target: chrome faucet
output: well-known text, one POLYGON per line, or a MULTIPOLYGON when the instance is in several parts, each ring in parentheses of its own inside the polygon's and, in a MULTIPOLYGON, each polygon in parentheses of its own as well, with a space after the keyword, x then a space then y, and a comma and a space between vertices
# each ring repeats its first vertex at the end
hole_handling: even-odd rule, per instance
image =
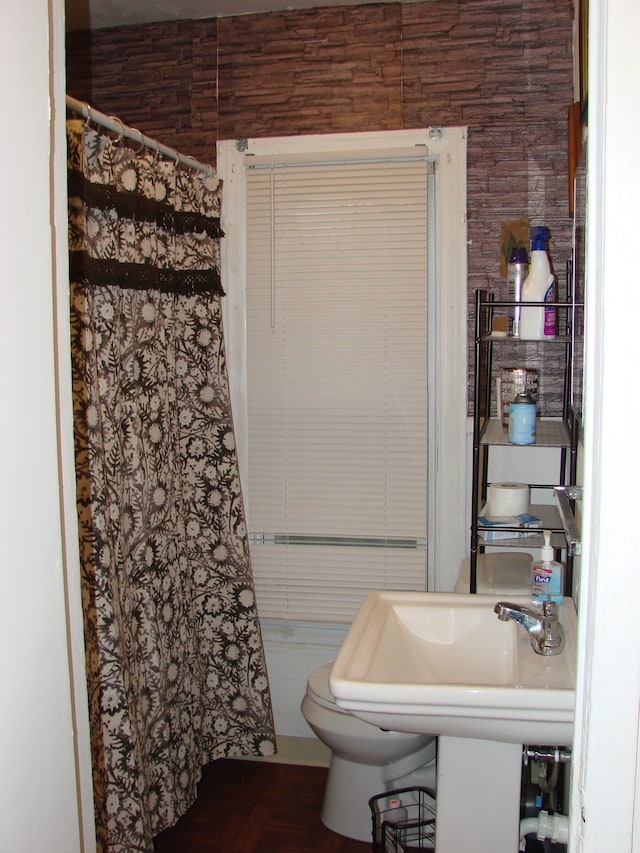
POLYGON ((543 602, 542 613, 510 602, 499 602, 495 604, 494 611, 500 620, 505 621, 512 620, 522 625, 528 633, 533 650, 538 654, 546 656, 557 655, 563 651, 565 639, 564 630, 558 619, 558 608, 555 602, 548 600, 543 602))

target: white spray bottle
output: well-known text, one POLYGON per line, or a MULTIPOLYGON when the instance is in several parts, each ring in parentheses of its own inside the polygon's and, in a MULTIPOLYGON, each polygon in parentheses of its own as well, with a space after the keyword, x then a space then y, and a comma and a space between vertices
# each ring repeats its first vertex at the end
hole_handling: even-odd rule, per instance
MULTIPOLYGON (((531 228, 531 236, 532 246, 529 273, 522 285, 522 302, 555 302, 555 290, 554 277, 551 271, 547 249, 547 229, 543 226, 531 228)), ((536 340, 556 338, 556 315, 555 308, 541 306, 527 307, 523 305, 521 309, 520 326, 520 337, 524 339, 532 339, 536 340)))

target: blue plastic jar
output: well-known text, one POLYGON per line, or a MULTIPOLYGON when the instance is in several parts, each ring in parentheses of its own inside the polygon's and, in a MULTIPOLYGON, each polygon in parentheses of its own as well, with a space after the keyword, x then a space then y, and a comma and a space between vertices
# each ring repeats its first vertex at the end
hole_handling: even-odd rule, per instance
POLYGON ((510 405, 509 410, 509 422, 508 437, 510 443, 518 445, 529 445, 535 443, 536 435, 536 404, 529 395, 519 394, 510 405))

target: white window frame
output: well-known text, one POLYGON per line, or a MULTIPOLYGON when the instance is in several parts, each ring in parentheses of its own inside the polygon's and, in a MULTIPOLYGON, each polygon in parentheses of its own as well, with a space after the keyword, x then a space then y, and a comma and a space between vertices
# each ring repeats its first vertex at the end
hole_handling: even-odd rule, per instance
POLYGON ((438 591, 452 591, 461 561, 467 551, 467 452, 466 429, 467 388, 467 302, 466 127, 346 134, 334 134, 218 142, 218 173, 223 182, 221 265, 223 287, 227 295, 222 304, 230 388, 243 489, 246 501, 248 493, 248 448, 246 320, 246 233, 245 210, 246 188, 244 159, 247 155, 299 157, 320 159, 350 152, 398 150, 423 146, 434 159, 436 176, 435 221, 435 267, 430 305, 432 322, 428 332, 433 364, 430 404, 436 414, 431 425, 429 471, 436 474, 429 477, 428 530, 428 589, 438 591))

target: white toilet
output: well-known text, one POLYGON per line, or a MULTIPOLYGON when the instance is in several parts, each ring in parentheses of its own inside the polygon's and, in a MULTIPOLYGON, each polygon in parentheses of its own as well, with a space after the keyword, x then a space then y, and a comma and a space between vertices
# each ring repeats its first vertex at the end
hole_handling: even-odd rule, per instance
MULTIPOLYGON (((372 840, 372 823, 368 801, 372 797, 391 789, 420 786, 436 789, 436 737, 382 730, 353 716, 336 705, 329 686, 329 677, 333 661, 316 668, 308 677, 306 694, 301 705, 302 714, 315 734, 332 752, 321 817, 326 827, 341 835, 367 842, 372 840)), ((531 555, 520 551, 479 554, 477 565, 477 592, 497 595, 526 594, 529 590, 531 555)), ((455 591, 464 593, 469 591, 469 557, 461 565, 455 591)))
POLYGON ((372 842, 372 820, 368 802, 371 797, 396 788, 423 786, 435 789, 435 772, 436 738, 426 735, 384 731, 355 717, 337 706, 329 689, 329 677, 333 661, 314 669, 308 678, 306 694, 301 705, 302 714, 315 734, 332 751, 321 816, 322 822, 334 832, 361 841, 372 842))

